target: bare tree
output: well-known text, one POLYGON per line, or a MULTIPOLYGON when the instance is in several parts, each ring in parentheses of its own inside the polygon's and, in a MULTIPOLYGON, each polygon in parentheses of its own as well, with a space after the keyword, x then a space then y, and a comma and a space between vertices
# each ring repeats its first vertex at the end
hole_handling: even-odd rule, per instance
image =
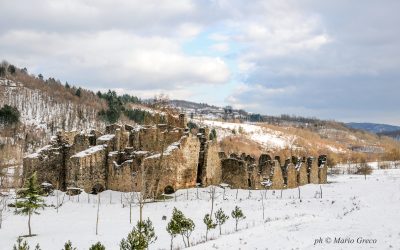
POLYGON ((97 209, 96 224, 96 235, 98 235, 98 231, 99 217, 100 201, 100 193, 99 191, 97 195, 98 195, 97 209))
POLYGON ((129 219, 131 225, 132 223, 132 207, 135 202, 136 198, 135 196, 135 192, 132 191, 132 192, 125 193, 124 196, 125 201, 128 203, 129 207, 129 219))
MULTIPOLYGON (((265 221, 265 211, 264 200, 264 196, 262 192, 264 191, 262 191, 260 192, 262 204, 262 210, 263 214, 262 212, 263 217, 263 221, 265 221)), ((266 192, 265 190, 264 192, 266 192)))
POLYGON ((4 213, 7 208, 7 202, 10 194, 9 193, 8 177, 6 172, 8 169, 2 165, 0 165, 0 229, 2 228, 3 216, 4 213))

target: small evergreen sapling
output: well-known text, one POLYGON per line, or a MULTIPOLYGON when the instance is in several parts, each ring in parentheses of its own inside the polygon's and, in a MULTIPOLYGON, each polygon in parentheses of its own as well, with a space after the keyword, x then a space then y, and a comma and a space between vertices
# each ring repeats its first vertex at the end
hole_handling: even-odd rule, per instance
POLYGON ((64 249, 62 250, 78 250, 76 248, 72 246, 72 242, 71 241, 67 241, 64 245, 64 249))
POLYGON ((167 231, 171 236, 171 245, 173 239, 177 234, 181 234, 185 247, 191 246, 190 245, 190 236, 194 230, 195 226, 194 222, 190 219, 185 217, 183 213, 179 210, 175 208, 173 210, 173 214, 170 222, 167 227, 167 231), (186 242, 185 240, 186 237, 186 242))
MULTIPOLYGON (((22 241, 22 238, 19 237, 17 240, 17 244, 13 246, 13 250, 30 250, 30 247, 26 241, 22 241)), ((41 250, 40 245, 38 244, 36 245, 34 250, 41 250)))
POLYGON ((31 227, 31 216, 34 214, 40 214, 36 211, 41 208, 43 209, 45 205, 44 201, 41 197, 40 192, 40 187, 37 181, 36 173, 34 173, 27 181, 25 185, 25 190, 20 194, 19 201, 16 202, 16 209, 17 207, 16 214, 28 215, 28 222, 29 236, 32 236, 31 227))
POLYGON ((220 235, 222 234, 221 231, 221 227, 229 218, 229 216, 225 214, 223 210, 222 209, 221 207, 216 213, 215 211, 215 215, 216 223, 217 223, 219 227, 219 231, 220 235))
POLYGON ((204 224, 205 222, 206 228, 206 242, 208 239, 208 231, 212 229, 215 229, 217 225, 212 219, 210 215, 211 214, 206 214, 203 220, 204 224))
POLYGON ((92 245, 89 249, 90 250, 106 250, 105 246, 103 245, 99 242, 96 242, 98 243, 92 245))
POLYGON ((181 233, 180 223, 181 219, 182 221, 183 213, 175 208, 174 207, 172 217, 166 228, 167 232, 169 233, 171 237, 170 248, 172 250, 173 248, 173 240, 177 235, 181 233))
POLYGON ((145 221, 138 221, 136 227, 133 228, 133 229, 128 235, 126 239, 122 239, 120 243, 120 250, 142 250, 147 249, 150 244, 154 242, 157 238, 155 234, 153 225, 149 218, 145 221))
POLYGON ((234 210, 231 213, 232 218, 235 219, 235 231, 239 230, 238 229, 238 223, 239 221, 244 219, 246 218, 243 213, 241 209, 237 206, 236 206, 234 210))

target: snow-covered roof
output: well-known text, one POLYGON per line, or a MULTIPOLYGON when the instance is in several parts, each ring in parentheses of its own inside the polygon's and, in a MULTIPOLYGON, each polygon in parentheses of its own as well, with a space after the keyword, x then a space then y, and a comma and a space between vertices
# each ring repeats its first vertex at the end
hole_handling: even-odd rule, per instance
POLYGON ((105 147, 104 145, 96 145, 98 146, 94 146, 87 149, 76 154, 70 157, 73 158, 79 158, 87 156, 102 150, 106 148, 105 147))

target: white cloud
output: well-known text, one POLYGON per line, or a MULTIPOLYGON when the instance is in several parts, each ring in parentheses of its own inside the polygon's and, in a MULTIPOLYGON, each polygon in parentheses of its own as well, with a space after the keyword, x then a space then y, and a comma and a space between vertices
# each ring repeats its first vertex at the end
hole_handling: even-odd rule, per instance
POLYGON ((212 49, 218 52, 225 52, 229 51, 229 44, 227 43, 215 43, 217 44, 213 44, 211 47, 211 49, 212 49))
POLYGON ((188 84, 221 84, 228 81, 230 73, 228 67, 220 58, 201 56, 190 56, 183 53, 177 40, 163 37, 143 37, 117 30, 88 33, 55 34, 31 31, 12 31, 0 37, 0 47, 5 48, 13 46, 21 48, 19 54, 6 50, 1 52, 8 59, 32 68, 45 58, 47 62, 48 68, 44 68, 47 74, 52 74, 69 79, 77 74, 81 77, 76 80, 105 85, 112 83, 111 87, 137 88, 141 89, 158 88, 171 89, 188 84), (52 67, 58 65, 57 69, 52 67), (84 78, 85 74, 88 78, 84 78))

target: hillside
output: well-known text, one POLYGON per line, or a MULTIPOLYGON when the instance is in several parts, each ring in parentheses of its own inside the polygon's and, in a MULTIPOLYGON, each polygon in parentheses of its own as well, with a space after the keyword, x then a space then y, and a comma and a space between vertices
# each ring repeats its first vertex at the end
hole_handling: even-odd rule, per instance
POLYGON ((400 126, 389 125, 387 124, 367 123, 347 123, 345 124, 351 128, 367 131, 369 132, 378 134, 379 133, 383 133, 392 132, 400 130, 400 126))
POLYGON ((378 133, 378 135, 383 136, 385 136, 393 138, 396 140, 400 141, 400 130, 395 130, 397 131, 383 132, 378 133))
MULTIPOLYGON (((41 76, 30 75, 26 69, 16 69, 13 73, 8 72, 0 77, 0 109, 6 105, 16 109, 20 116, 18 123, 6 125, 0 122, 1 130, 0 137, 2 164, 19 164, 24 154, 31 152, 44 145, 56 134, 58 130, 77 131, 94 129, 101 130, 108 124, 118 122, 129 124, 139 123, 143 124, 166 123, 166 115, 165 108, 169 106, 168 113, 175 114, 179 112, 186 113, 188 118, 199 126, 206 126, 216 130, 221 149, 228 153, 240 151, 257 156, 263 153, 275 153, 285 157, 293 154, 302 155, 328 154, 332 160, 342 162, 351 157, 354 161, 361 158, 367 158, 372 160, 383 159, 398 159, 400 144, 389 138, 390 134, 382 134, 378 135, 355 129, 350 129, 343 123, 332 121, 325 121, 314 118, 308 118, 285 115, 277 116, 271 116, 249 113, 243 110, 236 110, 229 107, 222 108, 206 104, 179 100, 154 99, 148 102, 142 102, 138 97, 126 95, 118 96, 113 90, 106 93, 98 93, 58 81, 53 78, 45 79, 41 76)), ((390 127, 378 124, 369 126, 376 130, 390 127)), ((3 63, 3 67, 10 67, 10 65, 3 63)))
POLYGON ((154 123, 155 115, 151 108, 143 105, 139 107, 133 105, 140 105, 140 100, 136 97, 128 95, 118 96, 113 90, 106 93, 92 91, 73 86, 67 83, 63 84, 54 78, 43 79, 41 75, 36 76, 28 73, 27 69, 20 69, 4 61, 0 66, 0 109, 5 111, 0 113, 0 164, 7 165, 20 164, 24 154, 32 152, 48 143, 51 137, 55 135, 59 130, 74 131, 84 131, 93 129, 102 130, 106 124, 116 122, 133 123, 154 123), (7 109, 14 109, 18 120, 11 122, 7 122, 7 109))
POLYGON ((222 149, 227 153, 242 152, 258 156, 263 153, 268 153, 278 155, 284 158, 288 158, 292 155, 316 155, 327 154, 331 164, 349 162, 357 162, 364 158, 370 161, 389 159, 397 159, 400 155, 400 143, 395 141, 388 137, 375 135, 367 132, 356 130, 352 130, 334 123, 329 123, 330 125, 315 127, 278 126, 265 123, 240 123, 226 122, 214 120, 193 120, 205 125, 216 129, 217 138, 220 142, 222 149))

